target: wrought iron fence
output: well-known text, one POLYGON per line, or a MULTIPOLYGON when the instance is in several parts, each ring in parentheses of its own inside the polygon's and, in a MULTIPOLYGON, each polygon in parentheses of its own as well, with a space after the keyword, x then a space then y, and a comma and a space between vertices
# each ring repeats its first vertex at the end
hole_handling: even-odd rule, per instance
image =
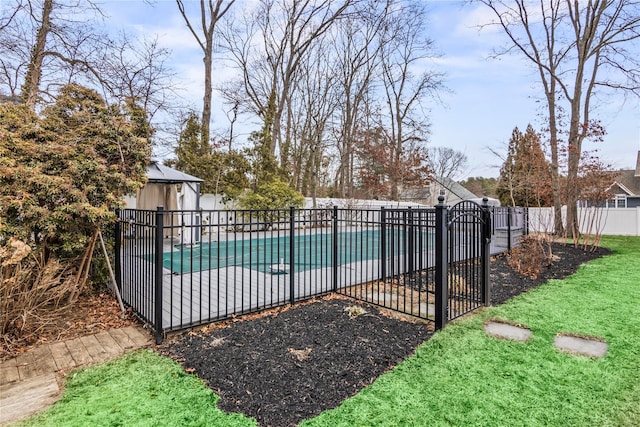
MULTIPOLYGON (((474 203, 449 209, 441 203, 436 208, 420 209, 304 209, 205 211, 128 210, 119 211, 116 229, 116 271, 123 300, 156 331, 156 341, 161 342, 164 333, 299 301, 334 292, 434 322, 436 327, 487 302, 487 273, 482 266, 488 259, 491 225, 489 210, 474 203)), ((493 210, 494 219, 500 214, 493 210)))

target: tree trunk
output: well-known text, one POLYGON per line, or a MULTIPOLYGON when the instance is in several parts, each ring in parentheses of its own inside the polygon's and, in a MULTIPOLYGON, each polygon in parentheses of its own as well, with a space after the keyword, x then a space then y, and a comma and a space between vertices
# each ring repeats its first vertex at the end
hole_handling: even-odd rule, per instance
POLYGON ((210 128, 212 96, 212 46, 213 40, 208 37, 206 41, 207 47, 204 53, 204 58, 203 58, 205 69, 205 85, 203 99, 203 107, 201 123, 201 140, 203 144, 210 144, 210 128))
POLYGON ((53 0, 44 0, 42 12, 41 26, 39 28, 36 37, 36 41, 31 54, 31 60, 28 66, 22 93, 22 97, 25 103, 31 110, 35 110, 35 105, 37 101, 40 82, 42 74, 42 67, 45 51, 47 38, 50 31, 50 24, 51 14, 53 7, 53 0))
POLYGON ((182 0, 176 0, 177 5, 182 16, 188 28, 202 50, 204 55, 203 59, 205 67, 205 85, 203 99, 203 105, 201 127, 201 140, 203 144, 210 145, 210 131, 212 88, 212 68, 214 37, 215 29, 218 22, 228 11, 236 0, 228 0, 225 6, 225 0, 215 0, 215 4, 210 0, 205 4, 205 0, 200 0, 200 12, 199 21, 202 31, 202 37, 199 35, 188 16, 182 0), (207 18, 207 7, 210 15, 207 18))
POLYGON ((582 138, 578 131, 579 123, 574 124, 572 119, 569 142, 568 166, 566 196, 567 210, 566 224, 567 237, 574 239, 578 237, 580 233, 577 211, 577 204, 580 194, 580 190, 578 182, 578 175, 581 153, 582 138))
MULTIPOLYGON (((564 227, 562 217, 562 208, 560 188, 559 166, 558 145, 558 134, 556 113, 555 100, 555 91, 553 89, 547 94, 549 114, 550 148, 551 150, 551 181, 553 196, 554 218, 554 234, 560 236, 564 235, 564 227)), ((555 87, 555 82, 552 81, 550 86, 555 87)))

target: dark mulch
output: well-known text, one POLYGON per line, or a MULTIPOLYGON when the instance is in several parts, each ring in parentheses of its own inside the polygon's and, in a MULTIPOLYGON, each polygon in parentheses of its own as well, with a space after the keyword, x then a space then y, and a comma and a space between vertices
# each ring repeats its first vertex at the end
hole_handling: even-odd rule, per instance
MULTIPOLYGON (((257 419, 260 426, 291 426, 336 406, 371 383, 379 376, 413 353, 416 347, 432 335, 432 325, 404 320, 353 301, 332 297, 260 315, 252 315, 249 319, 218 324, 172 338, 161 348, 161 352, 180 362, 187 371, 199 375, 221 398, 218 406, 226 412, 241 412, 257 419), (353 305, 363 308, 367 313, 353 317, 345 310, 353 305)), ((491 265, 492 303, 499 304, 552 278, 559 279, 573 274, 581 263, 610 253, 605 248, 590 253, 569 246, 554 244, 553 251, 559 258, 536 279, 522 276, 509 267, 504 256, 494 258, 491 265)))
POLYGON ((552 279, 562 279, 574 273, 581 264, 611 253, 610 249, 599 247, 590 253, 572 245, 566 245, 552 242, 552 252, 557 258, 550 267, 543 269, 540 275, 535 279, 518 273, 508 265, 507 258, 504 254, 492 259, 490 272, 491 290, 491 300, 494 305, 503 303, 512 298, 552 279))
POLYGON ((180 361, 189 372, 193 371, 207 383, 221 398, 218 407, 229 412, 240 412, 256 418, 261 426, 283 426, 294 425, 327 409, 338 406, 343 400, 355 394, 383 373, 414 352, 415 348, 431 335, 429 325, 396 320, 373 309, 348 300, 333 298, 300 305, 273 315, 229 324, 226 328, 184 335, 166 348, 167 353, 180 361), (355 306, 363 308, 367 313, 351 317, 346 309, 355 306))

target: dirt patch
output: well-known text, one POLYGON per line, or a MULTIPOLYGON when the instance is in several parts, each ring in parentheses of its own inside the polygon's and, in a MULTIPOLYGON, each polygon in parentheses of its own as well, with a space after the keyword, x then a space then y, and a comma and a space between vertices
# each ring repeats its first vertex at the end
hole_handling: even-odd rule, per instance
POLYGON ((81 295, 74 304, 59 311, 52 321, 36 334, 32 334, 18 339, 14 337, 4 336, 0 340, 0 360, 5 360, 31 349, 39 344, 70 339, 105 331, 114 328, 119 328, 137 324, 130 312, 123 318, 121 310, 116 300, 112 295, 105 293, 98 293, 91 295, 81 295))

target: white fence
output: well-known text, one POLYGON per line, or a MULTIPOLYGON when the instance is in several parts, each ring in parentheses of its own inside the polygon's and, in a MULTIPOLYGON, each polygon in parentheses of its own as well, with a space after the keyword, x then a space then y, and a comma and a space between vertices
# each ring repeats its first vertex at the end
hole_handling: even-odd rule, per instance
MULTIPOLYGON (((640 236, 640 207, 634 208, 578 208, 578 216, 580 224, 580 231, 584 233, 589 232, 598 232, 604 235, 615 235, 640 236)), ((529 226, 531 232, 552 232, 554 228, 553 226, 554 210, 552 206, 547 208, 529 208, 529 226)), ((562 210, 563 221, 566 221, 566 205, 562 210)))
MULTIPOLYGON (((381 207, 390 208, 394 208, 417 207, 415 208, 434 207, 411 202, 385 201, 374 200, 354 199, 321 198, 317 198, 314 207, 313 199, 306 196, 305 201, 304 209, 321 208, 331 208, 335 205, 341 208, 374 209, 378 209, 381 207)), ((200 200, 200 207, 204 210, 215 210, 236 209, 239 207, 232 201, 226 203, 222 201, 222 196, 211 194, 202 194, 200 200)))

